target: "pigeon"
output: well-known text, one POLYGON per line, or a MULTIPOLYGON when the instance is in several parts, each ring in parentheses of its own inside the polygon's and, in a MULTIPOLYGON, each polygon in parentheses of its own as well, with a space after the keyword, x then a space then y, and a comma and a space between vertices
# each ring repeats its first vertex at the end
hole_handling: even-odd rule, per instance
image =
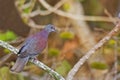
POLYGON ((35 33, 35 34, 31 36, 26 39, 23 45, 20 49, 18 53, 18 56, 16 62, 12 68, 11 69, 12 72, 16 72, 17 73, 21 72, 24 68, 24 67, 27 63, 30 58, 34 58, 45 49, 46 46, 48 41, 47 42, 48 38, 48 37, 51 32, 55 32, 56 30, 54 25, 49 24, 45 26, 45 28, 40 31, 41 32, 35 33))

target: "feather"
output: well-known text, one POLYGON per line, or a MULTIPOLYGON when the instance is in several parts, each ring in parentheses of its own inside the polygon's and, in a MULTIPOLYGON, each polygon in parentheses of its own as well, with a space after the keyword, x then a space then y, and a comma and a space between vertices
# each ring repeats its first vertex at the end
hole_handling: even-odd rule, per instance
POLYGON ((17 72, 17 73, 22 71, 27 62, 28 62, 29 58, 29 57, 22 58, 18 57, 15 64, 14 65, 11 69, 12 72, 17 72))

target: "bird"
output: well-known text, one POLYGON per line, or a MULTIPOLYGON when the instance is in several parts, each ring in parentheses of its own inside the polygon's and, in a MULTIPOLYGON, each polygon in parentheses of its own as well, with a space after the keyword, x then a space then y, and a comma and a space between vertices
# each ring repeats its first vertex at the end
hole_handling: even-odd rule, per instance
POLYGON ((35 57, 44 50, 47 44, 48 37, 51 32, 56 32, 55 26, 51 24, 49 24, 44 27, 46 28, 44 28, 39 32, 34 34, 26 39, 24 43, 20 49, 18 53, 18 55, 17 59, 15 63, 11 69, 12 72, 14 72, 18 73, 22 71, 23 71, 24 67, 27 63, 30 58, 34 58, 35 57))

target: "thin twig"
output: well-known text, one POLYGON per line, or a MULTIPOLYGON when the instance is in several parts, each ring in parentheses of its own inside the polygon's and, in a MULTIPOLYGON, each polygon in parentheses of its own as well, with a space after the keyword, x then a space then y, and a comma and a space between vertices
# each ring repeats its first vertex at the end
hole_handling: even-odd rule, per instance
MULTIPOLYGON (((112 14, 106 9, 104 11, 107 16, 111 19, 113 18, 112 14)), ((116 21, 112 22, 115 24, 116 24, 116 21)))
POLYGON ((105 21, 105 22, 113 22, 119 19, 118 18, 109 18, 109 17, 103 17, 103 16, 84 16, 84 15, 80 15, 78 16, 79 15, 68 13, 61 10, 59 10, 51 6, 45 0, 39 0, 39 1, 45 8, 54 13, 61 16, 66 17, 71 19, 75 19, 75 20, 84 20, 84 21, 105 21), (81 16, 80 18, 79 16, 81 16), (82 17, 82 18, 81 18, 82 17))
MULTIPOLYGON (((62 76, 47 66, 41 62, 32 58, 33 59, 28 60, 33 63, 37 66, 41 68, 47 72, 53 77, 56 79, 54 80, 65 80, 62 76)), ((0 46, 1 46, 10 50, 10 51, 15 53, 16 54, 17 54, 19 50, 17 49, 5 42, 0 40, 0 46)))
MULTIPOLYGON (((52 11, 46 10, 43 11, 38 9, 39 10, 36 10, 30 13, 29 16, 32 17, 39 15, 46 16, 44 15, 48 15, 52 13, 52 11)), ((67 0, 61 0, 54 6, 54 10, 56 10, 64 4, 67 0)))
POLYGON ((114 34, 115 35, 120 29, 120 22, 118 22, 114 29, 109 33, 101 40, 92 48, 86 53, 87 54, 83 56, 74 66, 70 71, 67 76, 66 80, 73 80, 73 78, 76 73, 79 69, 85 62, 89 57, 90 59, 90 56, 94 54, 96 50, 97 50, 102 46, 109 40, 110 40, 111 36, 112 38, 114 34))

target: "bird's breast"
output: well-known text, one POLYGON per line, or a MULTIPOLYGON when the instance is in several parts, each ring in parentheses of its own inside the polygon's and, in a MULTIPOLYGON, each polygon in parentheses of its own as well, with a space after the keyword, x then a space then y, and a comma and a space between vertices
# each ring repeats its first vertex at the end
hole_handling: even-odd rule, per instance
POLYGON ((38 53, 43 51, 47 44, 47 40, 43 39, 42 39, 36 43, 35 49, 38 53))

